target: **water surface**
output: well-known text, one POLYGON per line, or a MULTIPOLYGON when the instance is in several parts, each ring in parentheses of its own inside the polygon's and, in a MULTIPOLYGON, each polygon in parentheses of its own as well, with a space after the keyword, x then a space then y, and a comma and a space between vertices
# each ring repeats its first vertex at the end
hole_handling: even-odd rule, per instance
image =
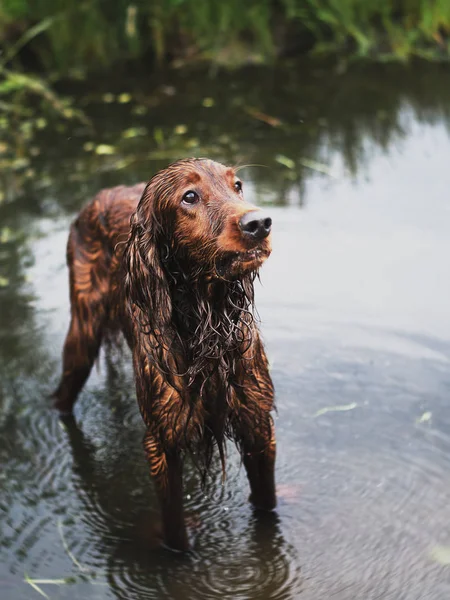
POLYGON ((8 285, 0 288, 0 512, 0 580, 3 599, 40 597, 24 578, 70 582, 37 584, 52 599, 228 598, 233 599, 445 600, 450 593, 449 556, 450 488, 450 282, 449 125, 450 75, 443 67, 366 67, 343 73, 304 63, 273 71, 255 68, 235 74, 171 73, 158 78, 131 74, 66 86, 93 120, 92 131, 80 125, 58 133, 44 131, 36 142, 40 150, 23 170, 2 175, 7 201, 1 207, 1 268, 8 285), (275 251, 263 269, 256 296, 277 395, 279 509, 275 518, 257 522, 247 502, 247 482, 235 451, 230 446, 226 487, 214 476, 202 492, 194 469, 187 467, 185 497, 194 552, 187 556, 172 555, 157 546, 158 508, 141 447, 143 428, 135 401, 130 363, 116 359, 112 367, 103 358, 77 403, 75 422, 60 423, 47 398, 59 374, 61 348, 68 323, 68 289, 64 255, 68 226, 80 206, 102 186, 145 180, 172 159, 193 154, 244 164, 263 164, 242 170, 247 200, 272 206, 275 251), (114 147, 111 154, 95 153, 98 144, 114 147), (114 94, 114 101, 105 103, 104 94, 114 94))

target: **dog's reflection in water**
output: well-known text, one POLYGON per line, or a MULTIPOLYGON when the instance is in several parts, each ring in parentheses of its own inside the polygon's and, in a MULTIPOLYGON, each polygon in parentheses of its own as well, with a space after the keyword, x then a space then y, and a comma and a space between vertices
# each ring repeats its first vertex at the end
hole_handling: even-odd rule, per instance
MULTIPOLYGON (((218 577, 218 565, 223 565, 223 572, 237 571, 237 580, 246 570, 255 575, 254 592, 246 597, 257 598, 266 595, 271 590, 268 597, 278 597, 275 588, 290 585, 289 581, 299 581, 299 569, 294 578, 292 571, 295 562, 292 558, 293 549, 285 542, 281 529, 279 516, 275 513, 244 510, 244 533, 241 526, 237 537, 230 528, 225 532, 216 527, 209 537, 199 510, 188 512, 186 518, 192 549, 187 553, 177 553, 161 549, 163 538, 162 525, 156 497, 153 500, 153 507, 136 510, 134 494, 127 486, 121 487, 117 481, 112 489, 110 477, 106 477, 97 449, 77 424, 74 417, 61 417, 73 457, 73 468, 86 522, 91 531, 87 534, 101 553, 105 564, 105 576, 118 598, 137 598, 146 597, 144 590, 159 590, 160 597, 203 598, 200 588, 209 577, 218 577), (122 587, 131 580, 135 581, 127 591, 122 587), (172 595, 165 595, 169 588, 172 595), (202 536, 196 535, 202 529, 202 536), (242 560, 242 571, 239 565, 242 560)), ((79 556, 79 561, 86 564, 86 558, 79 556)), ((120 421, 120 406, 116 412, 120 421)), ((149 492, 146 488, 144 497, 148 498, 149 492)), ((208 510, 205 518, 212 519, 208 510)))

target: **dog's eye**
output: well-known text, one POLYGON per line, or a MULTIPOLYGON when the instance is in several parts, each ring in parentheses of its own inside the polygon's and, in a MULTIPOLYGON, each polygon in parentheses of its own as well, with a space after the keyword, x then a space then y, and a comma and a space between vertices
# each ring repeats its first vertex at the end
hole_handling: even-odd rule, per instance
POLYGON ((183 196, 182 201, 186 204, 191 204, 189 205, 195 204, 200 200, 199 196, 196 192, 192 191, 187 191, 183 196))
POLYGON ((234 185, 235 190, 239 193, 243 192, 242 191, 242 185, 241 181, 236 181, 234 185))

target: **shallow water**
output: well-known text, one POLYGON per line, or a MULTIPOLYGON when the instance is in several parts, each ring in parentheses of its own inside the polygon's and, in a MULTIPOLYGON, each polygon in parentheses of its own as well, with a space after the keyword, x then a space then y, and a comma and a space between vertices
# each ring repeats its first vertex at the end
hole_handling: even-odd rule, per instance
POLYGON ((0 290, 0 483, 0 571, 1 597, 10 600, 40 596, 23 578, 48 581, 36 585, 52 599, 175 598, 394 600, 448 599, 450 589, 450 487, 450 282, 449 125, 450 75, 443 67, 367 67, 340 74, 317 66, 294 65, 276 72, 260 69, 211 78, 206 73, 170 74, 158 81, 121 76, 113 90, 109 78, 70 87, 95 123, 94 132, 75 128, 66 134, 41 134, 41 154, 30 163, 35 175, 26 184, 19 174, 4 176, 8 202, 1 207, 2 246, 0 264, 10 284, 0 290), (60 423, 47 398, 59 375, 61 347, 68 323, 68 293, 64 254, 68 225, 81 204, 102 186, 143 180, 172 159, 193 153, 235 162, 265 164, 242 171, 247 199, 273 205, 274 252, 262 271, 257 301, 277 394, 277 415, 279 505, 276 517, 258 522, 247 503, 247 483, 235 451, 230 447, 225 488, 216 476, 202 493, 195 470, 187 467, 185 495, 193 553, 178 557, 157 547, 158 510, 141 447, 143 428, 135 403, 130 363, 118 360, 113 372, 102 359, 76 406, 76 422, 60 423), (108 92, 130 92, 131 102, 104 104, 99 98, 108 92), (95 155, 90 142, 114 145, 113 155, 95 155), (144 126, 148 135, 122 136, 121 131, 144 126), (280 122, 279 126, 254 117, 254 108, 280 122), (185 125, 188 132, 175 134, 176 125, 185 125))

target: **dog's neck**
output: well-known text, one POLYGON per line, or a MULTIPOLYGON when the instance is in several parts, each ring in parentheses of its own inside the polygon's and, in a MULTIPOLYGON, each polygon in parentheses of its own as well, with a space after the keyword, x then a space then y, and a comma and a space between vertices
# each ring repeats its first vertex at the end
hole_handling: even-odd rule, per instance
MULTIPOLYGON (((219 277, 211 270, 205 271, 204 266, 193 264, 178 252, 166 259, 163 263, 169 286, 172 305, 172 320, 174 325, 188 337, 200 326, 205 317, 209 324, 219 328, 223 325, 234 325, 233 331, 237 327, 243 311, 253 313, 254 293, 253 282, 258 273, 254 272, 231 280, 219 277)), ((227 339, 230 333, 228 330, 226 335, 227 339)))
POLYGON ((199 275, 194 269, 189 272, 181 269, 178 260, 176 269, 172 270, 168 278, 172 305, 171 329, 176 338, 176 343, 185 363, 189 381, 197 381, 197 385, 203 385, 206 379, 212 375, 212 371, 221 372, 223 377, 228 372, 233 372, 232 365, 243 356, 251 345, 254 333, 253 300, 253 284, 255 273, 231 281, 199 275))
POLYGON ((209 332, 211 336, 215 333, 216 343, 222 347, 224 343, 233 345, 233 341, 241 329, 243 314, 251 315, 253 310, 253 277, 227 281, 218 279, 210 280, 199 279, 195 280, 188 280, 171 285, 172 313, 172 323, 187 342, 191 339, 194 343, 199 329, 204 330, 201 338, 209 332))

